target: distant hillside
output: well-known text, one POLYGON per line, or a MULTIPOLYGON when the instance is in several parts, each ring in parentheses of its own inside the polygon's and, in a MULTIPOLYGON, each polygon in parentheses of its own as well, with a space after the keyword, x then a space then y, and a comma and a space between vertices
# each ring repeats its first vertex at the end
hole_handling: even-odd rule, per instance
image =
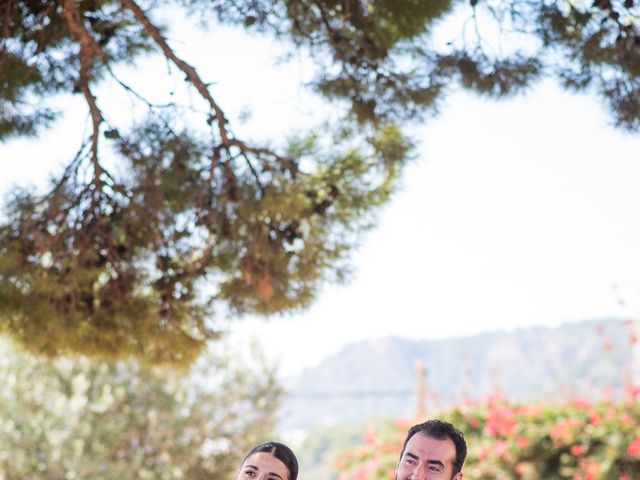
POLYGON ((628 325, 621 320, 603 319, 574 323, 568 323, 556 328, 539 327, 503 332, 491 332, 472 336, 431 341, 394 337, 351 344, 315 367, 305 369, 296 376, 286 379, 285 386, 289 393, 284 402, 280 425, 285 430, 300 430, 343 422, 359 422, 368 418, 386 416, 409 416, 415 414, 417 377, 414 366, 416 361, 422 362, 427 370, 426 380, 430 392, 426 402, 427 409, 437 409, 459 402, 465 398, 482 399, 497 387, 509 398, 516 400, 541 398, 560 399, 576 395, 601 396, 606 389, 617 395, 622 392, 624 376, 630 362, 631 350, 628 325))

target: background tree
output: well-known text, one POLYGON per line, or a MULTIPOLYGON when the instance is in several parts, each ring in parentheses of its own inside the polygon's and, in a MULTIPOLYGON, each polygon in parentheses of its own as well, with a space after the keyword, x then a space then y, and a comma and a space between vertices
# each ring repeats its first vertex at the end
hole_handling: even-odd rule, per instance
POLYGON ((144 371, 134 362, 92 362, 87 359, 43 361, 15 350, 3 342, 1 346, 0 375, 4 380, 0 392, 0 477, 6 480, 23 479, 181 479, 229 479, 238 467, 242 455, 252 445, 268 438, 273 427, 276 406, 281 392, 274 380, 273 372, 256 353, 248 361, 233 357, 220 345, 202 355, 186 376, 161 370, 144 371))
POLYGON ((373 224, 375 209, 389 198, 401 168, 410 156, 411 144, 400 129, 437 108, 440 99, 457 83, 486 95, 500 97, 518 92, 545 75, 560 78, 569 89, 595 89, 609 102, 615 123, 630 130, 638 129, 638 7, 634 1, 580 3, 564 1, 338 0, 325 1, 189 0, 142 4, 132 0, 6 0, 1 3, 0 39, 0 137, 36 133, 57 118, 49 100, 57 93, 82 95, 91 114, 91 135, 46 195, 14 191, 0 235, 0 314, 4 331, 32 351, 52 355, 75 352, 114 358, 133 354, 148 361, 187 364, 217 332, 216 312, 273 314, 309 306, 323 280, 343 280, 359 232, 373 224), (274 36, 294 50, 308 52, 318 65, 314 91, 333 103, 343 120, 293 138, 274 139, 271 145, 257 145, 234 132, 219 102, 195 68, 177 54, 166 38, 167 27, 153 19, 154 9, 179 8, 206 22, 222 22, 274 36), (201 98, 199 115, 186 105, 153 103, 118 77, 116 67, 151 51, 160 52, 201 98), (113 124, 96 89, 107 82, 118 84, 140 102, 149 115, 134 124, 113 124), (443 23, 452 34, 444 41, 433 33, 443 23), (117 167, 107 169, 109 155, 116 158, 117 167))

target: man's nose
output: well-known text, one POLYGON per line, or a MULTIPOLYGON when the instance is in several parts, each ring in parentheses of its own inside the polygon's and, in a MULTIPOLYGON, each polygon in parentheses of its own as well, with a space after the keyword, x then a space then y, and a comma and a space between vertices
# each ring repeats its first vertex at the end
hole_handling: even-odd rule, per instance
POLYGON ((417 470, 414 470, 412 477, 411 475, 411 480, 426 480, 427 478, 426 473, 423 469, 419 468, 415 469, 417 470))

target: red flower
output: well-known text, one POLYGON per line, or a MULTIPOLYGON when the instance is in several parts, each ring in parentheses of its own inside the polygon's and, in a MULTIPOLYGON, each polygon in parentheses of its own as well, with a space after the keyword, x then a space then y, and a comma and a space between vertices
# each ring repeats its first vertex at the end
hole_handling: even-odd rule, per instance
POLYGON ((352 475, 352 480, 364 480, 368 479, 372 477, 372 475, 379 466, 379 462, 375 460, 370 460, 357 466, 354 471, 352 475))
POLYGON ((494 454, 499 458, 504 457, 508 451, 508 445, 505 441, 501 440, 498 440, 493 444, 492 449, 494 454))
POLYGON ((374 432, 372 428, 367 428, 363 435, 363 441, 364 445, 368 446, 372 446, 375 445, 376 441, 376 437, 374 432))
POLYGON ((489 452, 488 448, 484 447, 479 451, 478 455, 478 459, 481 461, 485 460, 488 456, 489 452))
POLYGON ((522 463, 518 463, 515 467, 515 473, 523 477, 530 473, 534 472, 535 468, 533 464, 529 462, 520 462, 522 463))
POLYGON ((640 436, 639 436, 629 444, 627 450, 627 454, 631 457, 635 457, 640 458, 640 436))
POLYGON ((578 398, 573 401, 573 404, 577 410, 583 411, 587 411, 591 409, 593 404, 589 401, 584 399, 578 398))
POLYGON ((509 436, 517 426, 517 424, 514 418, 514 413, 509 407, 503 406, 497 406, 499 407, 494 407, 489 410, 486 423, 486 428, 490 435, 495 436, 509 436))
POLYGON ((625 387, 625 392, 629 400, 634 401, 640 396, 640 386, 628 383, 625 387))
POLYGON ((565 443, 565 444, 570 442, 574 434, 574 431, 578 425, 579 421, 575 419, 566 419, 560 421, 552 427, 550 431, 550 435, 554 442, 565 443))
POLYGON ((577 444, 576 444, 571 447, 571 454, 574 456, 578 457, 583 455, 586 453, 586 449, 583 445, 577 444))
POLYGON ((480 422, 476 417, 472 417, 468 419, 468 423, 471 428, 476 429, 480 426, 480 422))
POLYGON ((625 426, 631 426, 635 424, 633 417, 626 412, 623 412, 620 416, 620 422, 625 426))

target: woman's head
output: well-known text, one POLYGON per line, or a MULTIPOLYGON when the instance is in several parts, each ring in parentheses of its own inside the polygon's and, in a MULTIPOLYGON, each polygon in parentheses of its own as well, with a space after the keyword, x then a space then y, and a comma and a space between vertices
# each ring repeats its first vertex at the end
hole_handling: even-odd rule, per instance
POLYGON ((244 459, 238 474, 238 480, 253 479, 259 478, 259 480, 296 480, 298 473, 298 464, 296 456, 289 447, 281 443, 273 441, 269 441, 255 446, 248 452, 244 459))

